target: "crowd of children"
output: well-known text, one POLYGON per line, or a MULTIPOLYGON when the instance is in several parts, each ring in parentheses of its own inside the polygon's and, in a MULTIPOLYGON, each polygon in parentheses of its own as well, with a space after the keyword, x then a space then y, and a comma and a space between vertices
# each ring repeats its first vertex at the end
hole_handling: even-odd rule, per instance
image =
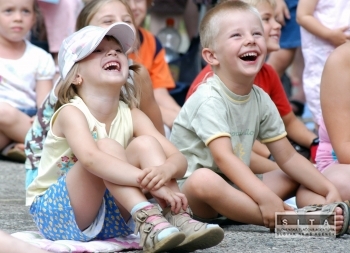
MULTIPOLYGON (((27 36, 38 18, 38 3, 34 0, 0 0, 0 61, 3 65, 0 83, 0 149, 4 157, 20 160, 26 157, 26 203, 36 225, 45 238, 53 240, 63 239, 85 241, 115 237, 134 233, 139 235, 143 252, 183 251, 188 252, 215 246, 224 239, 224 231, 217 223, 227 220, 275 228, 275 212, 300 213, 313 211, 320 215, 323 207, 335 212, 337 237, 347 233, 350 222, 348 218, 350 193, 347 183, 349 161, 346 155, 349 136, 346 128, 348 101, 346 92, 350 77, 346 71, 350 64, 342 55, 349 54, 349 28, 345 21, 348 13, 343 13, 338 23, 330 19, 328 23, 321 17, 328 14, 329 6, 322 0, 299 0, 297 19, 302 28, 302 52, 309 55, 305 65, 304 80, 313 80, 308 87, 317 87, 309 99, 315 121, 320 127, 320 146, 316 154, 319 139, 294 115, 277 72, 265 62, 269 53, 280 50, 279 42, 281 26, 276 20, 280 16, 274 0, 222 0, 206 13, 200 23, 199 31, 203 60, 208 64, 192 85, 186 102, 181 108, 167 91, 175 86, 165 59, 165 52, 157 38, 141 26, 152 2, 145 0, 91 0, 86 2, 76 19, 76 31, 63 39, 57 56, 58 78, 54 85, 55 62, 50 54, 30 43, 27 36), (313 54, 307 48, 318 38, 330 47, 313 79, 310 72, 313 54), (310 149, 310 157, 303 157, 292 147, 290 140, 310 149), (292 208, 282 201, 294 196, 299 209, 292 208), (335 69, 343 72, 335 75, 335 69)), ((348 6, 348 1, 340 1, 331 5, 334 12, 348 6)), ((18 253, 26 246, 20 243, 18 253)), ((0 241, 8 235, 0 233, 0 241)))

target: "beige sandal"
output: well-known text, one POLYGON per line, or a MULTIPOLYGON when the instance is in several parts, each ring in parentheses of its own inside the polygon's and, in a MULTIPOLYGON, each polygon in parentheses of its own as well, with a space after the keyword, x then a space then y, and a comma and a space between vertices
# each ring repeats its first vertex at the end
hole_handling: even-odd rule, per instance
POLYGON ((344 222, 342 229, 336 234, 336 237, 339 237, 347 233, 349 233, 348 228, 349 230, 350 220, 350 202, 347 200, 348 201, 329 203, 331 204, 317 204, 306 206, 302 208, 296 210, 297 214, 303 214, 309 212, 321 211, 321 214, 325 214, 334 213, 336 207, 340 207, 343 210, 344 222))
POLYGON ((166 208, 163 212, 164 216, 169 222, 169 223, 178 228, 181 232, 185 233, 186 237, 184 241, 172 250, 170 252, 191 252, 200 249, 204 249, 212 247, 218 244, 223 240, 224 236, 224 230, 218 225, 204 223, 196 220, 192 219, 192 211, 188 207, 186 211, 182 210, 177 214, 171 212, 170 208, 166 208))
POLYGON ((16 146, 21 144, 16 143, 12 143, 7 146, 1 151, 1 157, 7 160, 13 161, 15 162, 24 163, 26 159, 26 156, 24 151, 18 147, 16 146))
POLYGON ((148 253, 159 252, 163 252, 172 249, 181 243, 185 238, 185 234, 181 232, 176 232, 171 234, 165 238, 159 241, 158 238, 158 234, 163 230, 167 228, 173 227, 163 216, 160 211, 157 207, 153 205, 141 209, 134 213, 133 217, 132 217, 135 223, 135 234, 140 233, 140 243, 139 245, 143 247, 143 252, 148 253), (158 229, 154 228, 161 223, 167 223, 164 228, 158 229), (159 217, 150 222, 147 221, 150 216, 157 216, 159 217))

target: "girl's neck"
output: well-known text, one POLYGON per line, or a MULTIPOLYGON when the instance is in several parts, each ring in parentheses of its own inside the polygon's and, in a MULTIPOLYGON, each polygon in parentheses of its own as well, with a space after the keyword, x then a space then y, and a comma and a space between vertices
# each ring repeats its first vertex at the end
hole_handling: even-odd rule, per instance
POLYGON ((104 123, 108 125, 113 121, 116 116, 118 111, 119 101, 119 94, 115 94, 115 96, 106 95, 106 96, 100 94, 88 93, 83 93, 85 94, 80 94, 80 96, 89 109, 92 114, 99 122, 104 123))
POLYGON ((0 38, 0 58, 15 60, 16 60, 22 57, 26 49, 26 44, 24 40, 23 40, 16 42, 9 41, 2 38, 0 38))

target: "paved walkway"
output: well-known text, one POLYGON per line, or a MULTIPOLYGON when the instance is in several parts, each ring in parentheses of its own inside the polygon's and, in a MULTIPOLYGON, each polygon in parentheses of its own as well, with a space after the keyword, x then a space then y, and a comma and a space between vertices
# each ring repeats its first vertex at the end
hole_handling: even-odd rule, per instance
MULTIPOLYGON (((262 227, 250 225, 242 226, 228 226, 224 227, 225 231, 225 238, 218 246, 205 250, 196 252, 220 253, 247 252, 260 252, 264 253, 277 252, 304 252, 302 253, 336 252, 343 253, 350 252, 350 237, 349 235, 336 239, 283 239, 275 238, 274 233, 270 233, 268 229, 262 227)), ((10 233, 21 231, 30 231, 37 230, 28 212, 28 208, 24 206, 24 195, 25 197, 24 184, 25 172, 22 164, 0 161, 0 229, 10 233)), ((141 253, 139 251, 128 251, 133 252, 141 253)))

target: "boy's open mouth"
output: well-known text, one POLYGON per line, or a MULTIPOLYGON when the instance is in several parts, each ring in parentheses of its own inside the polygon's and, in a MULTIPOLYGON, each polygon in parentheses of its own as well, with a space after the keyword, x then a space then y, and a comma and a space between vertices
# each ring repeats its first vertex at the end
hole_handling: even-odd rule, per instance
POLYGON ((255 61, 257 59, 258 55, 256 52, 247 52, 249 53, 245 53, 240 56, 239 55, 240 59, 242 59, 244 61, 255 61))

